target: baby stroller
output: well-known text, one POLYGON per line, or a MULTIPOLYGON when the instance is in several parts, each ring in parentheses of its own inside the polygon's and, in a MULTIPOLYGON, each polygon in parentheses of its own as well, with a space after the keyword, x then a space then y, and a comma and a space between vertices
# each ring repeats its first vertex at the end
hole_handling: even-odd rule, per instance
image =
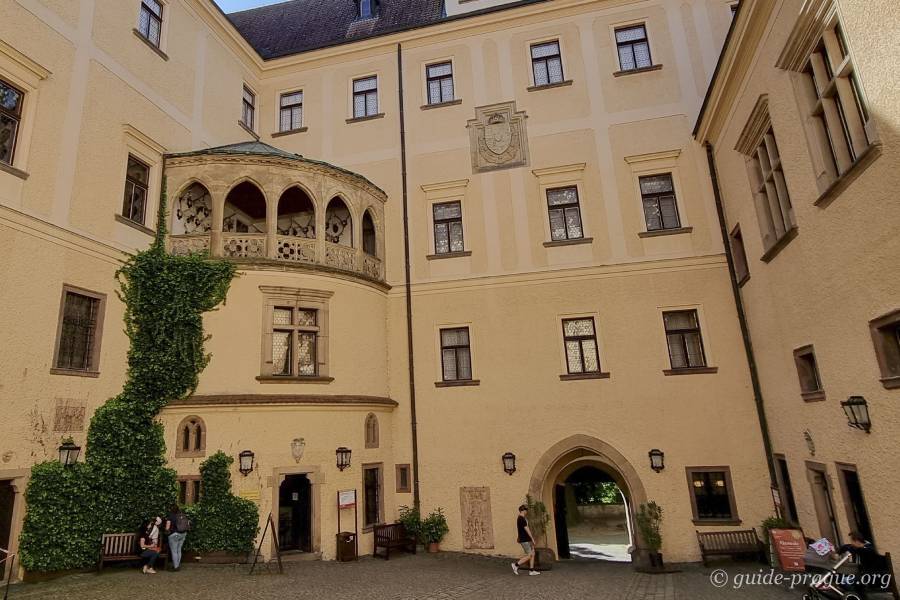
POLYGON ((846 563, 852 559, 852 554, 847 552, 832 566, 830 570, 814 581, 807 589, 803 596, 803 600, 862 600, 866 597, 860 592, 853 590, 853 580, 845 573, 838 572, 846 563))

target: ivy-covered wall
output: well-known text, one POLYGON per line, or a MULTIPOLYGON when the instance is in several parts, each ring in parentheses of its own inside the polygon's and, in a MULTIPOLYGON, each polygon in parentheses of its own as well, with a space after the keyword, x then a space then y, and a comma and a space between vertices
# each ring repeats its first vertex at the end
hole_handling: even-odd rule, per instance
POLYGON ((164 185, 155 239, 151 247, 130 257, 116 275, 121 287, 119 295, 125 306, 125 330, 130 342, 126 380, 122 392, 97 410, 90 423, 84 464, 66 468, 54 461, 34 465, 26 496, 26 514, 20 546, 22 564, 27 570, 48 571, 83 567, 96 562, 99 536, 105 532, 136 531, 144 520, 163 513, 176 500, 176 473, 165 466, 165 447, 162 426, 154 420, 159 411, 172 401, 190 394, 197 386, 199 374, 210 360, 204 349, 203 315, 223 302, 235 273, 234 265, 202 255, 172 256, 165 251, 166 222, 164 185))

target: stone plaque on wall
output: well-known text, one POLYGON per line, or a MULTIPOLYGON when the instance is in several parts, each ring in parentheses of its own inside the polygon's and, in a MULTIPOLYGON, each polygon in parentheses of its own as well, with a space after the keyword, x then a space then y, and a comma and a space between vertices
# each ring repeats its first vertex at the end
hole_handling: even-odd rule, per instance
POLYGON ((53 428, 54 432, 80 432, 84 431, 84 423, 86 408, 84 403, 74 400, 57 398, 56 403, 53 428))
POLYGON ((526 116, 524 111, 516 112, 514 101, 475 108, 476 118, 468 121, 467 126, 469 130, 472 164, 474 173, 528 165, 528 143, 526 127, 526 116))
POLYGON ((490 487, 461 487, 460 496, 464 546, 465 549, 494 549, 494 540, 490 496, 490 487))

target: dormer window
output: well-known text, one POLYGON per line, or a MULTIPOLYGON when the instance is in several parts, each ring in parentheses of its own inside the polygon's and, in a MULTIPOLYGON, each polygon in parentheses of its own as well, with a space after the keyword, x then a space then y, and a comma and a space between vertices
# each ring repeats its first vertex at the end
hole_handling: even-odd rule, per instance
POLYGON ((357 0, 358 6, 358 15, 360 19, 367 19, 377 17, 380 5, 380 0, 357 0))

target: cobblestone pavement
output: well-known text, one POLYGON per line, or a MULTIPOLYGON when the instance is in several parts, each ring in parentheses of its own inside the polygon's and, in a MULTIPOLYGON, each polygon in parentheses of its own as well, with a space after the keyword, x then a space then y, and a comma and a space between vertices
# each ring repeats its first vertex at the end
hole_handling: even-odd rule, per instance
MULTIPOLYGON (((309 561, 286 563, 284 575, 264 571, 249 577, 247 566, 185 566, 179 573, 161 572, 152 576, 143 575, 136 569, 112 568, 99 575, 91 573, 74 575, 48 582, 14 585, 10 592, 11 600, 184 600, 190 599, 231 600, 343 599, 354 600, 503 600, 544 600, 590 599, 597 600, 758 600, 800 599, 801 591, 790 592, 780 587, 757 585, 734 589, 731 584, 719 590, 710 583, 711 569, 686 565, 681 572, 662 575, 638 574, 629 565, 592 562, 563 562, 539 576, 513 575, 508 560, 450 553, 436 555, 399 555, 389 561, 365 558, 355 563, 309 561)), ((731 577, 737 574, 758 573, 761 565, 744 564, 721 564, 731 577)))

